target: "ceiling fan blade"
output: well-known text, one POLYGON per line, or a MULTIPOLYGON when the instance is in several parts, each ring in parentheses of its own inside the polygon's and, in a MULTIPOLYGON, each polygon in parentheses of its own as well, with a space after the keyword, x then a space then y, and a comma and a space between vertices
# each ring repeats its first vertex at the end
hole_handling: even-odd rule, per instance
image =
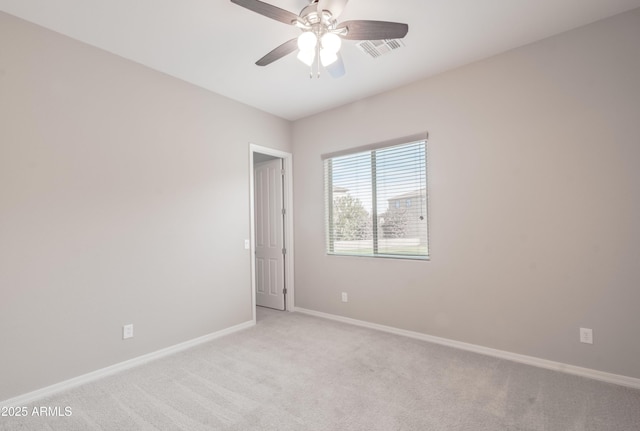
POLYGON ((330 75, 334 78, 339 78, 345 75, 345 68, 344 63, 342 57, 338 51, 337 55, 338 59, 333 63, 325 68, 330 75))
POLYGON ((293 52, 298 48, 297 43, 297 37, 284 43, 271 51, 255 63, 259 66, 264 66, 268 65, 281 58, 293 52))
POLYGON ((262 15, 287 24, 291 24, 298 19, 298 15, 264 2, 257 0, 231 0, 231 2, 238 5, 262 15))
POLYGON ((406 36, 408 32, 408 25, 401 23, 379 21, 357 20, 352 21, 345 21, 338 26, 338 29, 347 28, 347 34, 341 37, 348 40, 372 40, 395 39, 400 39, 406 36))
POLYGON ((345 7, 349 0, 319 0, 317 8, 318 12, 326 10, 331 12, 333 18, 337 18, 343 11, 345 7))

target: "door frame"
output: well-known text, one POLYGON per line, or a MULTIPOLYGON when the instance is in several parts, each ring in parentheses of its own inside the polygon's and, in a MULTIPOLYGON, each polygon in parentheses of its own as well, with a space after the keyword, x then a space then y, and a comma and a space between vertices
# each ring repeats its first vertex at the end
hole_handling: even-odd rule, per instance
POLYGON ((284 261, 285 268, 284 275, 285 284, 287 291, 285 299, 285 307, 287 311, 293 311, 295 302, 294 283, 294 267, 293 208, 293 177, 292 173, 293 169, 293 155, 290 153, 249 143, 250 199, 250 243, 251 265, 251 303, 254 323, 256 320, 256 294, 255 271, 255 200, 254 153, 264 154, 280 158, 282 159, 285 172, 283 182, 284 186, 283 195, 283 203, 286 210, 283 226, 284 236, 284 246, 286 250, 284 261))

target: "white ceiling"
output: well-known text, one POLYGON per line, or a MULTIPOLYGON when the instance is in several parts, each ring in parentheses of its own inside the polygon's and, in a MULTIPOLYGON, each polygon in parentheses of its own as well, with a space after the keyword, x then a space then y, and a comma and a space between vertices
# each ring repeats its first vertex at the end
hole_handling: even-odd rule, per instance
MULTIPOLYGON (((275 47, 299 34, 296 28, 264 17, 224 0, 0 0, 0 10, 32 22, 207 89, 289 120, 293 120, 369 96, 601 19, 638 7, 639 0, 350 0, 339 21, 358 19, 403 22, 409 24, 409 33, 405 39, 406 47, 374 60, 360 52, 352 41, 344 41, 342 53, 348 74, 336 80, 325 73, 318 79, 309 79, 309 69, 292 54, 266 67, 257 67, 254 62, 275 47)), ((269 0, 272 4, 297 14, 310 0, 269 0)))

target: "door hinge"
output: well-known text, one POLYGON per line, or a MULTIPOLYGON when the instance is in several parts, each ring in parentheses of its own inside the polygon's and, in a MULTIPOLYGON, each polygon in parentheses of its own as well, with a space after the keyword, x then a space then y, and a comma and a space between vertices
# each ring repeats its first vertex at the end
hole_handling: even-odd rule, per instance
POLYGON ((284 176, 285 174, 285 169, 281 169, 281 175, 284 176))
POLYGON ((283 294, 287 295, 285 294, 287 294, 287 290, 285 287, 283 290, 283 294))
POLYGON ((286 255, 286 248, 282 248, 282 254, 285 255, 286 255))
POLYGON ((285 215, 286 214, 286 210, 284 207, 282 210, 282 215, 285 215))

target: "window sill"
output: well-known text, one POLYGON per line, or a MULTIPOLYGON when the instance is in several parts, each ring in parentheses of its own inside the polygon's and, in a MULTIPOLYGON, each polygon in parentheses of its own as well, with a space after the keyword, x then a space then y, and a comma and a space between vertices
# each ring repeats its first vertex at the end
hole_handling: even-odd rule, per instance
POLYGON ((370 258, 379 259, 379 258, 386 259, 405 260, 424 261, 430 261, 430 256, 423 256, 401 255, 393 255, 379 254, 375 255, 365 254, 360 254, 330 253, 326 253, 327 256, 346 257, 366 258, 370 258))

